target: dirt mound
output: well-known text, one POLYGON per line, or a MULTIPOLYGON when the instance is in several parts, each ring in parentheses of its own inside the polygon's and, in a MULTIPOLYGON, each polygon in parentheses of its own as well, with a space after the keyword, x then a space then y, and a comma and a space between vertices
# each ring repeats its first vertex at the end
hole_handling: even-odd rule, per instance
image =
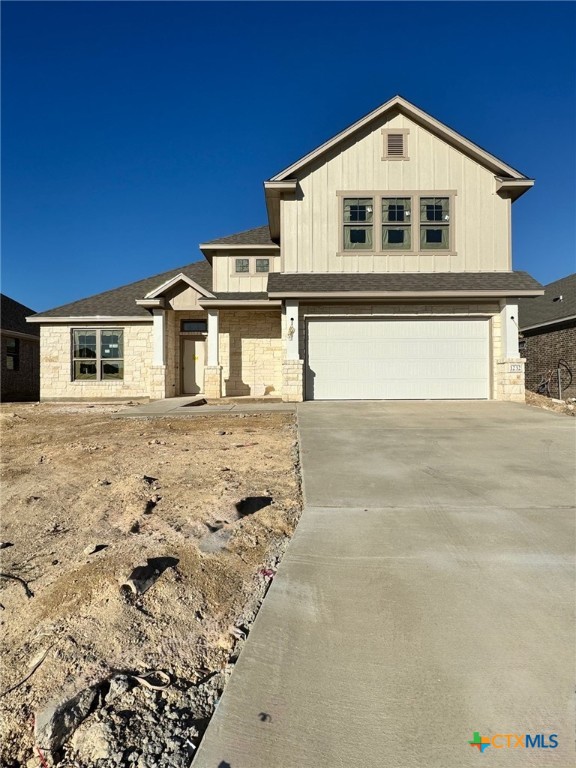
MULTIPOLYGON (((2 572, 23 580, 0 578, 2 677, 0 693, 18 683, 42 660, 29 679, 1 698, 1 765, 22 766, 34 757, 34 714, 121 673, 140 675, 151 670, 164 670, 173 682, 168 691, 149 691, 131 680, 128 690, 90 715, 83 729, 103 721, 86 742, 108 746, 113 765, 162 765, 150 735, 148 752, 134 743, 123 745, 122 716, 135 732, 160 733, 168 721, 178 726, 178 711, 184 712, 192 746, 184 746, 183 731, 172 728, 173 763, 179 753, 188 760, 207 716, 195 697, 199 682, 206 676, 226 674, 243 634, 270 579, 261 572, 275 567, 296 524, 301 509, 294 419, 291 414, 209 415, 183 419, 113 419, 117 406, 64 410, 62 406, 13 406, 1 408, 3 439, 2 471, 4 488, 0 541, 13 545, 2 550, 2 572), (142 595, 121 589, 136 567, 172 558, 142 595), (123 710, 136 713, 130 718, 117 714, 123 710), (25 583, 34 596, 26 596, 25 583)), ((205 698, 214 703, 223 680, 219 679, 205 698)), ((89 765, 80 732, 79 765, 89 765)))

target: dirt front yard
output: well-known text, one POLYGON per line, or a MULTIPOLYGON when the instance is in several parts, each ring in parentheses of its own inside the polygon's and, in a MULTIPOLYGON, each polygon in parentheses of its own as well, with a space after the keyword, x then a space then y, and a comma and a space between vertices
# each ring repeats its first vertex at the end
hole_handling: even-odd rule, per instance
POLYGON ((201 735, 301 511, 295 419, 291 413, 193 415, 189 418, 116 418, 120 405, 2 405, 2 484, 0 611, 2 657, 0 763, 5 766, 49 764, 51 755, 63 765, 156 767, 189 765, 201 735), (50 705, 63 704, 64 716, 50 705))

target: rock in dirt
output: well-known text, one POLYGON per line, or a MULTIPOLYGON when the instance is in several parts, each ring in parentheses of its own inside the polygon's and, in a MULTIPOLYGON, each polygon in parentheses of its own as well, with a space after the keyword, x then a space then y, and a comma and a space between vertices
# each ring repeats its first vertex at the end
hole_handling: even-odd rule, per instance
POLYGON ((105 697, 105 703, 107 705, 131 689, 131 683, 129 677, 125 675, 117 675, 110 680, 110 684, 108 692, 105 697))
POLYGON ((13 543, 9 542, 0 542, 0 550, 13 546, 13 543))
POLYGON ((143 566, 137 566, 132 572, 127 580, 121 587, 121 591, 131 593, 134 595, 143 595, 169 567, 174 567, 179 563, 179 559, 172 557, 147 558, 147 564, 143 566))
POLYGON ((52 755, 60 750, 63 745, 71 736, 90 713, 99 693, 99 687, 91 687, 81 691, 73 697, 57 701, 36 713, 35 722, 35 741, 42 750, 52 755))
POLYGON ((77 756, 86 766, 98 760, 102 760, 107 759, 110 755, 112 738, 113 738, 110 728, 107 724, 100 722, 94 722, 89 725, 81 726, 75 732, 71 740, 71 745, 77 756))
POLYGON ((206 535, 199 544, 200 551, 207 553, 216 553, 221 551, 227 547, 229 542, 233 535, 233 531, 226 529, 218 529, 206 535))
POLYGON ((108 544, 99 544, 95 545, 88 545, 83 551, 83 555, 91 555, 96 553, 108 547, 108 544))

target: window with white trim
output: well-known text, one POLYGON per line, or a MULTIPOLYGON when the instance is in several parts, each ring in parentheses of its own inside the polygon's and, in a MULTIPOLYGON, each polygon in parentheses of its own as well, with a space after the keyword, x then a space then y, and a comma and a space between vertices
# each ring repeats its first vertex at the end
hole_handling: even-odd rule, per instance
POLYGON ((261 273, 269 273, 269 258, 255 258, 255 271, 261 273))
POLYGON ((439 194, 407 192, 398 194, 372 193, 356 197, 341 196, 341 248, 342 252, 364 251, 381 254, 392 253, 404 253, 415 254, 425 252, 447 253, 453 250, 452 213, 454 192, 448 192, 439 194))
POLYGON ((73 329, 72 334, 72 380, 77 381, 107 381, 122 380, 124 376, 123 329, 73 329))
POLYGON ((235 261, 235 273, 249 273, 249 258, 236 258, 235 261))

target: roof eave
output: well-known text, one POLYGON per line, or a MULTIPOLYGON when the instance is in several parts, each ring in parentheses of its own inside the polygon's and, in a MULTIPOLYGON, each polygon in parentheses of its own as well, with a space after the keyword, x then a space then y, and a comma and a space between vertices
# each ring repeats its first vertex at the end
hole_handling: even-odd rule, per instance
POLYGON ((496 176, 496 191, 499 193, 504 192, 513 201, 517 200, 522 195, 534 186, 535 180, 526 178, 524 179, 513 179, 500 177, 496 176))
POLYGON ((535 330, 539 328, 547 327, 562 324, 576 319, 576 314, 568 316, 549 321, 543 322, 538 323, 526 326, 520 326, 519 330, 522 332, 526 331, 535 330))
POLYGON ((204 299, 199 301, 200 306, 204 308, 211 308, 250 307, 255 308, 278 307, 282 304, 281 300, 257 299, 259 300, 227 300, 215 298, 216 299, 204 299))
POLYGON ((288 179, 280 181, 274 181, 272 180, 264 182, 265 196, 269 227, 272 239, 279 240, 281 232, 280 213, 280 201, 284 198, 292 198, 296 192, 298 184, 297 179, 288 179))
POLYGON ((141 315, 120 315, 116 316, 104 315, 66 316, 48 316, 34 315, 36 316, 27 317, 26 321, 30 323, 39 323, 43 324, 50 323, 65 323, 69 324, 80 323, 105 323, 132 322, 152 322, 152 316, 148 317, 141 315))
POLYGON ((268 295, 272 298, 296 298, 300 299, 317 298, 335 299, 362 298, 400 298, 404 299, 415 298, 481 298, 485 299, 513 297, 530 297, 543 295, 545 291, 536 289, 511 289, 507 290, 439 291, 307 291, 269 291, 268 295))

